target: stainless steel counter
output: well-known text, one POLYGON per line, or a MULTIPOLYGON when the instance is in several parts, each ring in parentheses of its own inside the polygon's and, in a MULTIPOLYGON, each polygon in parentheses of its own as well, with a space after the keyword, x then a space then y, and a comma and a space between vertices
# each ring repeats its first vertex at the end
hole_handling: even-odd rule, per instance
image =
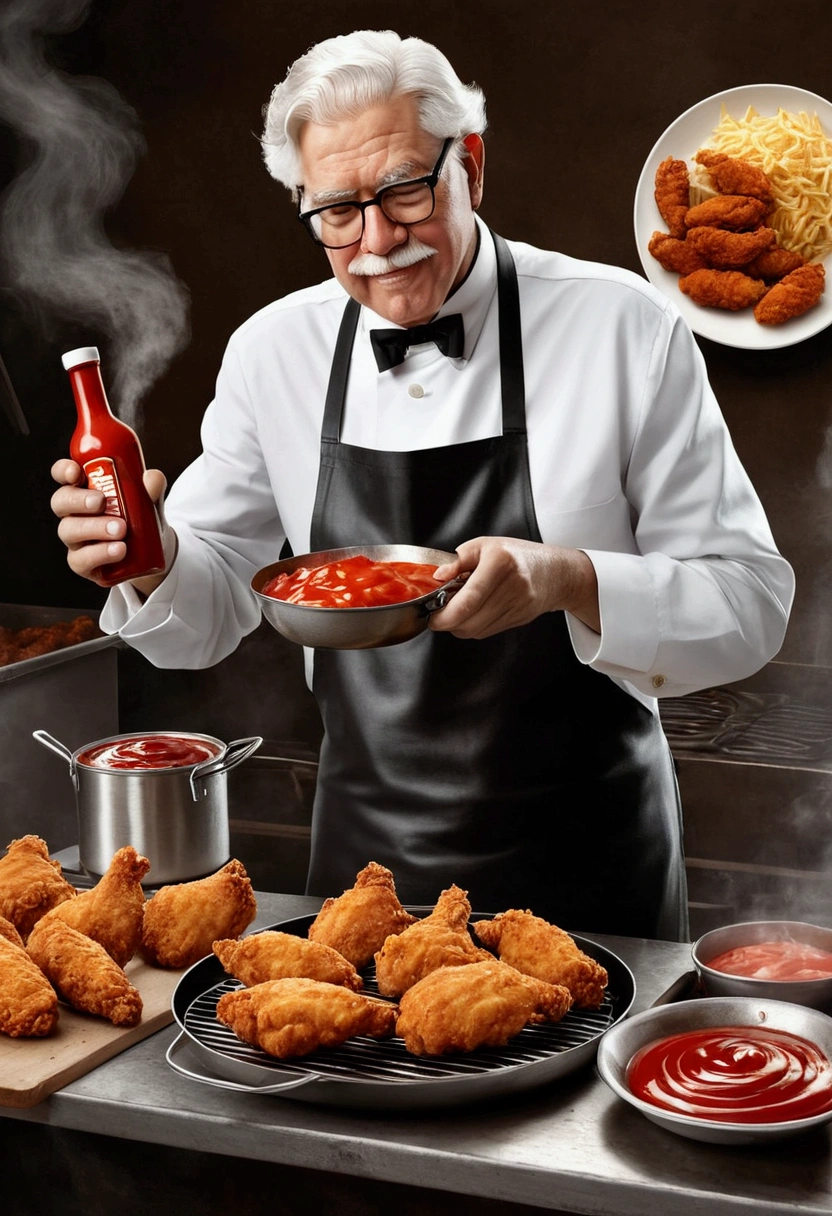
MULTIPOLYGON (((466 1213, 477 1196, 489 1213, 497 1201, 552 1211, 629 1216, 719 1216, 755 1210, 767 1214, 832 1213, 832 1178, 829 1127, 766 1149, 713 1146, 682 1139, 650 1123, 611 1094, 591 1066, 570 1077, 506 1101, 411 1114, 353 1112, 273 1097, 237 1094, 195 1083, 171 1071, 163 1056, 176 1031, 171 1027, 134 1046, 29 1110, 0 1109, 6 1119, 229 1157, 303 1168, 309 1171, 425 1188, 424 1212, 435 1211, 434 1200, 466 1197, 466 1213)), ((636 1012, 650 1005, 689 965, 688 946, 591 935, 625 960, 637 978, 636 1012)), ((297 896, 259 894, 257 927, 316 910, 320 902, 297 896)))

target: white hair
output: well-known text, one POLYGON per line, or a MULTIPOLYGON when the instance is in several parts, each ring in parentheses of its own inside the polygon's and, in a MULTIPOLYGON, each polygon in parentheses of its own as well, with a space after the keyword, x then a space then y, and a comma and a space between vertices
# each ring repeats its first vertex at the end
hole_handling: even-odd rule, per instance
POLYGON ((423 131, 441 138, 461 138, 470 133, 482 134, 486 126, 484 94, 476 84, 463 85, 447 58, 433 45, 415 37, 403 39, 393 31, 358 31, 319 42, 291 66, 284 80, 275 87, 265 112, 265 130, 261 141, 266 167, 272 176, 293 191, 302 183, 298 139, 301 126, 309 120, 325 126, 401 95, 411 95, 416 99, 423 131))

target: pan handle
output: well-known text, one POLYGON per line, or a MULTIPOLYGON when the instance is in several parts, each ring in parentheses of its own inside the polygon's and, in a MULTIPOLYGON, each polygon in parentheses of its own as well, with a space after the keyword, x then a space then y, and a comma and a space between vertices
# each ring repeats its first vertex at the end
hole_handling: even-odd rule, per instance
POLYGON ((427 616, 443 608, 467 580, 467 573, 447 583, 422 604, 422 610, 427 616))
POLYGON ((187 1046, 186 1032, 180 1030, 176 1038, 166 1051, 166 1061, 174 1070, 192 1080, 224 1089, 253 1094, 271 1094, 297 1088, 318 1079, 317 1074, 302 1075, 290 1081, 260 1086, 251 1086, 203 1075, 185 1067, 176 1057, 183 1045, 187 1046))
POLYGON ((78 789, 78 777, 73 752, 61 742, 42 729, 37 729, 32 732, 33 738, 68 762, 70 773, 76 793, 78 789))
POLYGON ((202 778, 211 775, 229 771, 244 761, 263 744, 263 736, 254 736, 240 739, 229 743, 221 757, 211 758, 196 765, 193 769, 190 776, 190 785, 193 799, 196 803, 208 793, 205 787, 197 788, 197 782, 201 782, 202 778))

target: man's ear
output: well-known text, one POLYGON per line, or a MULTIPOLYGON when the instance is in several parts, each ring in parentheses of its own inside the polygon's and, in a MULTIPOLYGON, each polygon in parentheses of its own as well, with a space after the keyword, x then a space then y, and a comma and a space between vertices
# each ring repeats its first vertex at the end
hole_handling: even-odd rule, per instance
POLYGON ((471 133, 465 137, 462 141, 468 153, 462 162, 467 174, 469 182, 469 193, 473 210, 477 211, 482 201, 485 152, 483 139, 479 134, 471 133))

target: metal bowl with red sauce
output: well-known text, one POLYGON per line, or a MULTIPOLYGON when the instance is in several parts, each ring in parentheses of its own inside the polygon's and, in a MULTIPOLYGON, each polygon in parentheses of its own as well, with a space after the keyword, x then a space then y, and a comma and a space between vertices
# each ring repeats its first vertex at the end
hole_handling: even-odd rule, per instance
POLYGON ((756 996, 805 1005, 828 1012, 832 1011, 832 929, 800 921, 753 921, 722 927, 706 933, 692 945, 691 955, 703 989, 708 996, 756 996))

